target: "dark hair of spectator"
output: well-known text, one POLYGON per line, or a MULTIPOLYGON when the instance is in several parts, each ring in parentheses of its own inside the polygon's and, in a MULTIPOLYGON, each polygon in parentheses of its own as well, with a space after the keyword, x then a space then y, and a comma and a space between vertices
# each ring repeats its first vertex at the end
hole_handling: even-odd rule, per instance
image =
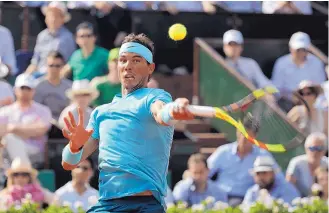
POLYGON ((56 51, 51 51, 48 55, 47 57, 50 58, 61 59, 64 63, 65 61, 65 60, 63 56, 60 52, 56 51))
POLYGON ((92 170, 94 170, 94 168, 95 166, 91 157, 89 157, 85 160, 89 162, 92 170))
POLYGON ((204 164, 206 168, 208 168, 207 163, 206 157, 203 154, 199 153, 195 153, 197 154, 193 154, 189 157, 188 162, 188 167, 192 164, 197 164, 202 163, 204 164))
POLYGON ((93 35, 97 35, 96 34, 93 24, 89 22, 83 22, 79 24, 76 28, 76 33, 81 29, 87 29, 91 31, 93 35))
POLYGON ((258 133, 260 126, 259 121, 258 121, 253 117, 251 113, 246 113, 248 114, 244 117, 243 122, 244 127, 248 130, 250 130, 254 132, 255 134, 258 133))
POLYGON ((154 45, 153 41, 144 34, 142 33, 137 35, 133 33, 127 35, 123 41, 122 44, 129 42, 134 42, 139 43, 143 45, 149 49, 152 53, 153 57, 154 55, 154 45))

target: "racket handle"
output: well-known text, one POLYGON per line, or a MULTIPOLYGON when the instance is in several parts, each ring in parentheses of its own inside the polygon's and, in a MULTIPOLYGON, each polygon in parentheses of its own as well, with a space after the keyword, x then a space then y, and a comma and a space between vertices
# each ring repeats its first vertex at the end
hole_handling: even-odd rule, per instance
POLYGON ((193 115, 201 117, 207 117, 211 118, 215 116, 215 109, 213 107, 205 106, 189 105, 187 108, 193 115))

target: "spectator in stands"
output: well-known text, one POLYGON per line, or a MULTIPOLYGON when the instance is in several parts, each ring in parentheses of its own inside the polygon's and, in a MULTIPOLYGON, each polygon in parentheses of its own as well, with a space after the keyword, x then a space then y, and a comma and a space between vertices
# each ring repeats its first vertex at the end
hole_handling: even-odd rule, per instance
POLYGON ((94 166, 93 161, 90 157, 78 164, 77 168, 73 169, 71 173, 72 175, 72 180, 67 183, 56 191, 55 194, 54 204, 60 205, 61 206, 68 202, 72 204, 73 211, 78 212, 76 203, 80 203, 83 210, 86 211, 91 207, 90 198, 93 197, 99 197, 98 191, 89 185, 90 180, 94 174, 94 166))
POLYGON ((54 196, 49 190, 42 188, 38 182, 37 178, 38 172, 36 169, 32 168, 31 164, 19 158, 15 158, 12 163, 10 168, 6 171, 7 181, 7 185, 0 193, 0 206, 4 208, 4 206, 8 208, 12 206, 15 206, 24 202, 24 199, 29 199, 35 202, 40 204, 45 203, 50 204, 52 201, 54 196))
POLYGON ((164 1, 160 3, 163 5, 164 9, 172 13, 173 14, 180 12, 205 12, 209 14, 213 14, 216 13, 216 8, 211 2, 207 1, 164 1))
POLYGON ((65 61, 67 61, 74 51, 76 47, 72 33, 63 25, 71 19, 64 2, 57 1, 55 2, 51 2, 48 6, 41 8, 45 15, 45 21, 47 28, 39 33, 37 38, 33 57, 31 63, 27 69, 26 73, 32 73, 37 71, 38 73, 33 75, 37 76, 37 77, 46 73, 47 65, 47 57, 50 51, 57 51, 61 53, 64 57, 65 61))
POLYGON ((241 54, 243 50, 243 45, 244 41, 243 36, 241 32, 236 30, 230 30, 225 32, 223 38, 223 42, 224 44, 223 49, 226 56, 226 63, 237 71, 243 78, 248 79, 252 83, 258 88, 261 88, 267 86, 272 84, 267 77, 263 73, 256 61, 250 58, 242 57, 241 54))
POLYGON ((76 41, 80 48, 73 53, 67 65, 63 68, 62 73, 63 76, 67 76, 71 71, 73 75, 73 80, 81 80, 86 79, 90 81, 94 78, 98 76, 102 76, 108 74, 108 68, 107 64, 109 55, 109 51, 103 48, 96 45, 96 36, 94 28, 92 24, 88 22, 83 22, 77 26, 76 31, 76 41))
POLYGON ((305 150, 306 154, 292 158, 288 166, 286 173, 286 179, 295 185, 303 197, 309 196, 311 193, 311 187, 313 183, 315 175, 315 170, 320 166, 328 166, 328 158, 324 155, 327 149, 327 140, 326 136, 322 133, 311 133, 307 138, 305 142, 305 150))
MULTIPOLYGON (((329 93, 329 82, 328 80, 321 84, 321 85, 323 92, 323 94, 319 94, 321 95, 317 98, 315 105, 316 108, 323 111, 328 111, 329 93)), ((326 70, 327 78, 329 77, 328 64, 325 69, 326 70)))
POLYGON ((2 78, 8 75, 9 70, 6 70, 2 71, 0 67, 0 92, 1 90, 0 97, 0 108, 2 107, 10 104, 13 103, 14 99, 14 94, 12 86, 3 79, 2 78))
POLYGON ((268 14, 275 14, 273 13, 282 14, 298 14, 311 15, 312 13, 312 9, 311 2, 309 1, 263 1, 262 8, 263 13, 268 14))
POLYGON ((36 163, 43 163, 43 156, 45 144, 47 140, 46 134, 50 127, 51 116, 51 112, 49 108, 33 101, 36 85, 33 78, 24 74, 22 74, 17 77, 15 84, 15 90, 16 100, 13 104, 0 108, 0 135, 5 143, 5 147, 11 160, 12 160, 18 157, 22 159, 22 161, 36 163))
POLYGON ((261 13, 261 10, 262 6, 260 1, 216 1, 216 4, 226 11, 238 13, 261 13))
POLYGON ((208 179, 209 170, 207 164, 205 157, 201 154, 194 154, 190 156, 188 162, 188 166, 189 178, 182 180, 175 185, 173 193, 176 202, 181 201, 187 202, 189 206, 196 204, 198 204, 209 196, 214 197, 216 201, 221 201, 227 203, 227 195, 224 191, 217 187, 215 183, 208 179))
POLYGON ((299 128, 303 130, 307 134, 314 132, 322 132, 327 135, 328 125, 328 111, 319 110, 315 107, 315 103, 317 98, 322 91, 320 85, 316 85, 309 81, 302 81, 299 86, 297 91, 303 98, 306 102, 310 110, 310 115, 307 114, 307 109, 305 105, 298 105, 292 108, 287 115, 288 119, 297 124, 298 124, 299 128))
MULTIPOLYGON (((210 170, 210 177, 215 180, 217 184, 220 188, 228 193, 229 204, 232 206, 236 206, 242 202, 247 190, 254 184, 253 178, 249 171, 249 170, 253 168, 253 164, 256 158, 260 156, 268 156, 272 157, 270 153, 265 150, 253 145, 237 130, 237 141, 220 146, 208 159, 208 166, 210 170)), ((255 137, 259 128, 255 123, 254 119, 248 115, 243 119, 243 123, 246 128, 249 135, 255 137)), ((276 174, 279 178, 284 179, 283 174, 279 172, 276 174)), ((275 168, 279 168, 277 164, 275 168)))
MULTIPOLYGON (((1 25, 0 26, 0 65, 3 65, 7 67, 8 68, 11 75, 16 75, 17 71, 16 62, 15 50, 14 45, 14 40, 12 35, 9 29, 1 25)), ((1 13, 2 15, 1 8, 0 9, 0 20, 1 18, 1 13)))
POLYGON ((39 103, 49 107, 52 113, 53 118, 57 121, 61 113, 65 107, 69 105, 70 100, 68 98, 65 94, 65 91, 72 87, 72 82, 66 79, 61 79, 60 75, 60 71, 63 66, 65 62, 62 54, 56 51, 51 51, 47 58, 47 72, 45 78, 39 81, 35 90, 35 95, 34 100, 39 103))
POLYGON ((63 110, 60 116, 58 121, 58 125, 62 128, 66 127, 66 126, 64 122, 64 117, 67 116, 70 111, 73 115, 75 120, 78 121, 78 108, 80 108, 84 114, 84 126, 86 127, 88 123, 92 110, 89 106, 90 106, 91 102, 97 98, 99 94, 99 92, 91 86, 88 80, 81 80, 77 81, 73 81, 72 89, 67 90, 66 94, 68 98, 73 102, 63 110))
POLYGON ((322 199, 328 201, 328 166, 319 166, 315 171, 315 182, 317 183, 313 184, 312 189, 313 194, 320 196, 322 199), (319 187, 314 187, 315 184, 319 187), (313 188, 315 188, 318 190, 313 190, 313 188), (314 192, 317 191, 319 192, 314 192))
POLYGON ((97 106, 109 103, 111 103, 113 98, 116 94, 121 93, 121 85, 117 69, 117 65, 119 53, 119 48, 115 48, 111 50, 110 50, 108 62, 108 68, 109 72, 108 75, 100 77, 96 77, 91 81, 91 85, 100 92, 98 97, 93 103, 94 106, 97 106))
POLYGON ((286 182, 286 180, 276 178, 275 173, 275 162, 272 157, 266 156, 260 156, 256 158, 252 172, 255 183, 253 186, 248 189, 244 198, 243 204, 251 205, 252 203, 256 202, 260 195, 260 191, 265 188, 273 199, 282 199, 286 203, 291 203, 293 199, 299 197, 300 195, 296 188, 290 183, 286 182))
POLYGON ((289 43, 290 53, 277 59, 274 66, 272 77, 273 84, 279 89, 283 98, 290 100, 292 92, 297 89, 301 81, 306 80, 312 81, 313 83, 320 84, 326 80, 324 68, 324 64, 315 56, 307 52, 312 42, 311 41, 309 35, 303 32, 295 32, 291 37, 289 43))

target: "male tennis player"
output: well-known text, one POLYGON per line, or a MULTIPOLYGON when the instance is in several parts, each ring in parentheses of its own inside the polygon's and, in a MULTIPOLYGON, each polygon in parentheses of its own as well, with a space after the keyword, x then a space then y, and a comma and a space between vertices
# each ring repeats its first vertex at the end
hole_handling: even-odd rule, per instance
POLYGON ((122 94, 115 96, 112 102, 98 107, 93 111, 87 128, 83 129, 83 114, 79 112, 79 123, 75 121, 71 113, 64 119, 69 132, 63 131, 64 136, 70 140, 69 144, 64 148, 62 156, 63 169, 70 170, 76 167, 78 163, 85 159, 99 147, 99 188, 100 198, 98 204, 90 209, 89 212, 138 212, 163 213, 165 209, 164 198, 167 189, 166 178, 169 158, 174 129, 172 125, 174 120, 188 120, 194 117, 186 108, 189 102, 184 98, 180 98, 173 102, 170 94, 161 89, 147 88, 147 83, 155 68, 153 60, 153 42, 143 34, 136 35, 130 34, 124 40, 119 52, 118 67, 119 76, 122 86, 122 94))

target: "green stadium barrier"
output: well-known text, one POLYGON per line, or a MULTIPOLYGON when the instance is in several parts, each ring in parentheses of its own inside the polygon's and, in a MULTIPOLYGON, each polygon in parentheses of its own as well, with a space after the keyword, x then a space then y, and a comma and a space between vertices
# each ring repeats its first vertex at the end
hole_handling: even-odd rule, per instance
MULTIPOLYGON (((234 76, 217 60, 210 54, 209 49, 213 49, 208 45, 207 49, 200 46, 196 48, 197 53, 195 56, 196 64, 196 70, 199 70, 197 77, 199 79, 197 89, 199 98, 202 102, 199 104, 213 106, 223 106, 237 101, 250 93, 252 91, 234 76)), ((280 128, 278 134, 271 138, 267 137, 265 130, 271 131, 271 127, 270 123, 262 123, 262 134, 257 136, 259 139, 273 144, 283 141, 288 141, 293 138, 297 130, 293 127, 284 119, 266 105, 263 103, 268 110, 273 112, 276 120, 279 124, 280 128), (285 134, 280 134, 280 132, 285 132, 285 134)), ((291 158, 298 155, 304 154, 304 149, 302 144, 301 146, 283 153, 277 153, 273 154, 276 160, 283 170, 285 170, 291 158)), ((218 130, 227 134, 228 141, 236 141, 236 129, 231 125, 226 122, 216 119, 212 119, 211 124, 218 130)), ((202 46, 207 45, 205 42, 201 42, 202 46)), ((237 118, 238 115, 232 117, 237 118)))
POLYGON ((43 187, 51 191, 51 192, 55 192, 56 188, 55 187, 55 172, 52 170, 40 170, 38 174, 38 179, 40 182, 40 183, 42 186, 43 187))

